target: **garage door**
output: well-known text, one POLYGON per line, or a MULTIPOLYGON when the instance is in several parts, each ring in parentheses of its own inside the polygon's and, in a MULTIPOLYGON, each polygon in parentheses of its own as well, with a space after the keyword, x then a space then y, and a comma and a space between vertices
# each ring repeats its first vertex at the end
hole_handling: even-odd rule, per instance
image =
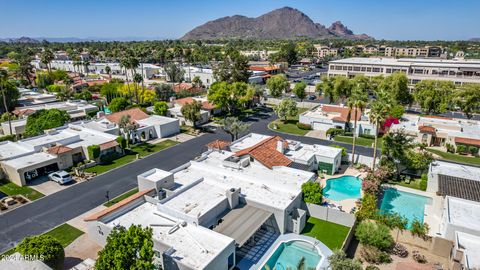
POLYGON ((36 169, 29 171, 28 171, 24 173, 25 179, 27 181, 33 180, 59 170, 58 165, 57 163, 53 163, 46 166, 40 167, 36 169))

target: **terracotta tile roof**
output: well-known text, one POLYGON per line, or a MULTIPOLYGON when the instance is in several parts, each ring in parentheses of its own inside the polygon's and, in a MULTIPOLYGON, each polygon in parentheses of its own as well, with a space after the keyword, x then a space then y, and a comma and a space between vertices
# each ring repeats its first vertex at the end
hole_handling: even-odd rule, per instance
POLYGON ((203 88, 201 87, 195 87, 193 84, 189 83, 179 83, 181 84, 177 84, 173 85, 173 91, 177 93, 181 91, 187 91, 193 93, 199 93, 203 91, 203 88))
POLYGON ((480 141, 479 139, 475 139, 467 138, 456 137, 455 139, 455 143, 465 144, 470 145, 480 146, 480 141))
POLYGON ((208 149, 223 150, 227 148, 230 144, 230 142, 228 141, 218 140, 214 140, 206 145, 208 149))
POLYGON ((131 109, 122 111, 110 114, 105 116, 109 121, 115 123, 119 123, 121 118, 126 115, 130 115, 132 121, 136 121, 144 119, 149 117, 148 114, 147 114, 140 109, 138 108, 133 108, 131 109))
POLYGON ((430 126, 425 126, 423 125, 418 127, 419 132, 422 133, 434 134, 436 133, 436 129, 434 127, 430 126))
MULTIPOLYGON (((186 97, 181 99, 175 100, 175 103, 182 106, 188 103, 190 103, 194 101, 195 99, 192 97, 186 97)), ((211 103, 207 101, 203 101, 205 102, 202 102, 202 109, 206 110, 210 110, 215 109, 215 106, 211 103)))
POLYGON ((92 221, 97 220, 102 217, 121 208, 126 205, 147 194, 152 191, 154 190, 152 189, 148 189, 150 190, 146 190, 139 192, 138 192, 105 209, 101 211, 84 218, 84 221, 92 221))
POLYGON ((66 146, 60 145, 58 145, 56 146, 51 147, 46 151, 50 154, 54 154, 56 155, 68 152, 72 150, 72 148, 66 146))
POLYGON ((117 141, 116 140, 112 140, 112 141, 107 142, 99 145, 101 151, 112 148, 113 147, 115 147, 119 145, 117 141))
POLYGON ((289 144, 282 138, 278 136, 273 136, 262 141, 258 143, 253 146, 239 151, 235 153, 235 156, 249 155, 267 167, 271 169, 275 166, 288 166, 293 162, 283 154, 277 150, 277 142, 281 140, 284 145, 284 149, 289 144))
POLYGON ((18 116, 27 116, 32 114, 36 111, 32 109, 17 109, 13 111, 14 114, 18 116))
POLYGON ((249 70, 254 71, 267 71, 265 72, 272 71, 280 69, 279 68, 275 66, 251 66, 250 65, 249 70))
MULTIPOLYGON (((334 117, 333 116, 333 120, 343 122, 347 122, 350 109, 347 107, 336 106, 326 105, 322 105, 321 109, 323 112, 330 113, 338 113, 341 115, 334 117)), ((362 113, 360 109, 352 109, 350 120, 354 120, 355 114, 355 110, 357 110, 357 121, 361 119, 362 113)))

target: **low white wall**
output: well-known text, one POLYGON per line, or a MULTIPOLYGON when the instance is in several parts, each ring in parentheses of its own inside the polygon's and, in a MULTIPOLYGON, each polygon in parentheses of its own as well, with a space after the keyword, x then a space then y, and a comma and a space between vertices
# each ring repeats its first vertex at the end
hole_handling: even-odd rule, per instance
POLYGON ((354 226, 355 220, 355 215, 340 211, 336 209, 322 206, 314 204, 306 203, 306 208, 308 215, 316 218, 334 223, 350 227, 354 226))
MULTIPOLYGON (((310 109, 319 105, 318 103, 308 102, 309 101, 305 101, 301 102, 297 102, 297 107, 301 108, 305 108, 310 109)), ((282 100, 283 99, 273 98, 269 98, 264 102, 268 104, 278 105, 282 100)))

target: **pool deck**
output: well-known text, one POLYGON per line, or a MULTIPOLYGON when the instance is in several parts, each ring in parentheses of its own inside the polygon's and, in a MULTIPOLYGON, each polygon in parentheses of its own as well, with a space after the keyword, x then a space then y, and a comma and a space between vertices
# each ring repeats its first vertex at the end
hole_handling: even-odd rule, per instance
MULTIPOLYGON (((350 167, 346 169, 346 170, 343 174, 325 175, 324 174, 324 178, 320 179, 320 177, 317 181, 322 185, 320 186, 325 187, 327 183, 327 180, 334 178, 338 178, 344 176, 353 176, 358 177, 362 180, 367 174, 367 172, 361 172, 354 168, 350 167)), ((356 201, 359 199, 349 199, 338 201, 333 200, 325 198, 324 199, 324 200, 331 204, 333 204, 337 206, 341 206, 342 210, 348 213, 352 210, 352 208, 356 207, 356 201)), ((363 190, 360 190, 361 193, 361 197, 363 197, 363 190)))
POLYGON ((424 217, 424 222, 428 224, 430 228, 429 235, 433 236, 437 236, 437 234, 440 230, 441 223, 443 210, 444 200, 443 196, 438 196, 432 192, 423 191, 406 187, 395 185, 387 184, 383 184, 382 187, 387 188, 393 188, 401 191, 423 196, 428 197, 432 199, 432 204, 425 204, 424 217))
POLYGON ((249 270, 262 270, 262 268, 270 257, 271 257, 275 250, 279 247, 281 243, 286 242, 297 240, 309 242, 316 247, 322 257, 318 265, 317 266, 316 270, 328 269, 329 266, 328 257, 332 255, 333 253, 329 248, 320 241, 319 241, 314 238, 308 236, 300 235, 293 233, 287 233, 289 234, 284 234, 278 237, 276 241, 271 246, 257 264, 253 265, 249 270))

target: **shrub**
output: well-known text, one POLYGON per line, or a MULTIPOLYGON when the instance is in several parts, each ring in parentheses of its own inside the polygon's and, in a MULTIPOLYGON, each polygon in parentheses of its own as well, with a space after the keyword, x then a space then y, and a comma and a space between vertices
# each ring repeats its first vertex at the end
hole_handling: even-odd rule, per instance
POLYGON ((365 247, 364 245, 360 251, 360 255, 366 262, 371 263, 377 264, 384 263, 390 263, 392 260, 390 256, 387 252, 382 251, 375 247, 366 245, 365 247))
POLYGON ((347 149, 345 147, 338 145, 332 144, 334 145, 330 145, 330 147, 332 147, 342 149, 342 153, 341 156, 343 157, 347 156, 347 149))
POLYGON ((345 132, 344 131, 343 136, 353 137, 353 133, 351 132, 345 132))
POLYGON ((363 220, 358 226, 355 233, 356 238, 364 245, 368 245, 377 248, 382 251, 389 250, 394 243, 393 237, 390 234, 390 230, 387 226, 383 224, 379 224, 371 221, 363 220))
POLYGON ((305 130, 309 130, 313 129, 311 127, 311 125, 298 122, 296 123, 298 124, 296 124, 299 129, 305 130))
POLYGON ((367 270, 380 270, 380 268, 374 265, 369 265, 364 269, 367 270))
POLYGON ((402 245, 398 243, 395 243, 394 247, 392 249, 392 254, 393 254, 402 258, 406 258, 408 255, 408 251, 405 246, 402 245))
POLYGON ((374 177, 372 173, 370 173, 363 179, 362 184, 362 189, 364 192, 365 193, 372 194, 376 194, 378 193, 380 184, 378 180, 374 177))
POLYGON ((397 213, 388 213, 378 214, 376 218, 377 222, 378 222, 385 225, 391 229, 395 228, 401 230, 405 230, 407 227, 408 223, 408 219, 401 215, 397 213))
POLYGON ((360 220, 368 219, 372 219, 376 217, 377 213, 377 199, 376 195, 366 193, 362 199, 362 204, 360 208, 356 213, 356 217, 360 220))
POLYGON ((117 97, 113 99, 112 100, 108 107, 112 112, 117 112, 122 111, 126 109, 128 105, 128 100, 122 97, 117 97))
POLYGON ((417 219, 415 219, 412 223, 411 231, 412 235, 417 236, 423 239, 427 239, 428 237, 427 235, 429 231, 429 227, 427 223, 423 223, 421 222, 417 219))
POLYGON ((322 202, 322 189, 321 185, 317 182, 307 182, 301 185, 304 200, 306 203, 310 203, 320 205, 322 202))
POLYGON ((358 136, 364 138, 369 139, 375 139, 375 135, 367 134, 361 134, 358 136))
POLYGON ((0 138, 0 142, 7 141, 13 141, 11 142, 15 141, 16 136, 12 134, 13 135, 9 135, 1 136, 0 138))
POLYGON ((332 270, 346 270, 344 269, 353 270, 362 270, 363 268, 361 262, 347 258, 347 257, 343 250, 337 249, 339 250, 334 250, 332 255, 328 257, 329 262, 332 270))
POLYGON ((329 128, 326 132, 327 135, 333 136, 337 135, 341 135, 345 134, 345 131, 343 129, 339 128, 329 128))
POLYGON ((98 145, 91 145, 87 147, 89 158, 89 159, 93 160, 97 159, 100 155, 100 146, 98 145))
POLYGON ((457 148, 457 153, 464 154, 466 154, 467 149, 465 145, 458 145, 457 148))
POLYGON ((470 146, 469 145, 468 150, 472 156, 473 154, 475 157, 478 153, 478 147, 474 146, 470 146))
POLYGON ((40 236, 27 237, 16 247, 16 251, 25 256, 34 256, 38 258, 46 264, 52 268, 57 269, 62 269, 63 263, 65 256, 64 250, 60 242, 51 236, 47 235, 38 235, 40 236))
POLYGON ((416 250, 414 251, 413 252, 412 256, 415 261, 419 263, 427 263, 427 260, 425 256, 421 254, 417 251, 416 250))
POLYGON ((154 113, 158 115, 165 116, 167 112, 168 108, 168 106, 167 102, 164 101, 154 102, 154 113))
POLYGON ((127 139, 126 141, 125 137, 121 136, 118 136, 116 140, 120 147, 120 148, 125 149, 127 145, 127 139))
POLYGON ((451 153, 455 153, 455 147, 452 145, 447 143, 445 146, 447 150, 447 152, 451 153))
POLYGON ((423 191, 426 191, 428 182, 429 181, 425 179, 421 179, 419 184, 419 188, 423 191))

